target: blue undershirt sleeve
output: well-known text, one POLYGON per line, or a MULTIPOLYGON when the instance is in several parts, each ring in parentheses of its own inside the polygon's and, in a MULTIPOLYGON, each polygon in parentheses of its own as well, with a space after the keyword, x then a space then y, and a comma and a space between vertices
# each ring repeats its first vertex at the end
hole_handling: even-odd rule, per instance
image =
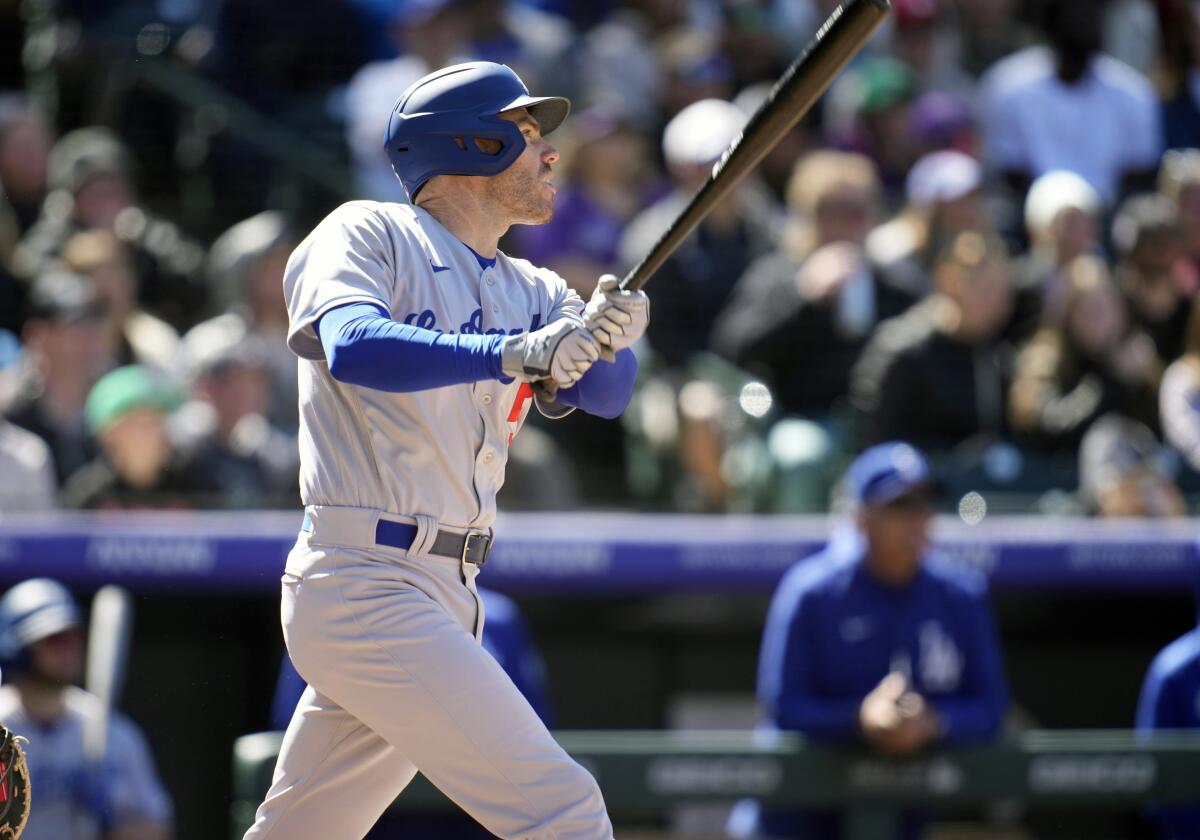
POLYGON ((451 335, 400 323, 389 318, 382 307, 373 303, 357 302, 330 310, 318 320, 315 327, 325 353, 331 375, 340 382, 394 392, 409 392, 492 379, 508 381, 501 370, 501 348, 506 335, 451 335))
POLYGON ((638 369, 635 355, 629 348, 617 352, 614 362, 597 361, 577 383, 570 388, 558 391, 555 400, 560 403, 578 408, 590 414, 610 419, 619 416, 630 400, 638 369))

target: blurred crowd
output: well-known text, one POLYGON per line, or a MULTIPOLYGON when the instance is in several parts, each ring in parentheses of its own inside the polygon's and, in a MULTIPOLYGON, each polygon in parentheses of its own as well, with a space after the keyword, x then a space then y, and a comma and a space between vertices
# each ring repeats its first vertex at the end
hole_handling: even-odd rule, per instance
MULTIPOLYGON (((902 438, 926 450, 943 479, 943 508, 968 498, 990 510, 1177 517, 1200 495, 1200 51, 1200 10, 1185 0, 893 0, 893 14, 816 107, 662 267, 648 288, 655 306, 636 395, 620 424, 580 416, 552 427, 533 418, 514 443, 501 504, 510 508, 616 506, 695 511, 825 512, 849 458, 874 442, 902 438)), ((0 461, 15 480, 0 488, 0 508, 290 507, 296 504, 295 365, 285 349, 281 276, 288 254, 313 222, 348 197, 405 201, 380 144, 391 106, 409 82, 442 65, 474 57, 509 63, 535 91, 571 96, 574 114, 551 139, 560 149, 558 209, 550 225, 511 229, 503 248, 561 273, 586 299, 600 274, 632 269, 669 224, 837 3, 818 0, 311 0, 299 6, 278 0, 57 0, 0 9, 0 399, 0 461), (314 175, 346 172, 341 195, 314 175)))

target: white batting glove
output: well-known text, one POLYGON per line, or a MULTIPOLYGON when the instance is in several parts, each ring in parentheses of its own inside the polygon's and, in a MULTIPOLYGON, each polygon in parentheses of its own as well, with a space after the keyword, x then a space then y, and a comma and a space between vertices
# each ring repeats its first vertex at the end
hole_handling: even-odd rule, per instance
POLYGON ((604 274, 600 279, 592 296, 585 308, 583 316, 586 328, 602 347, 601 358, 613 362, 616 352, 632 345, 644 334, 649 321, 650 300, 643 291, 621 291, 617 276, 604 274))
POLYGON ((506 338, 501 353, 501 367, 506 375, 529 381, 551 380, 557 388, 568 388, 577 382, 600 356, 601 347, 588 331, 569 319, 560 319, 536 331, 506 338))

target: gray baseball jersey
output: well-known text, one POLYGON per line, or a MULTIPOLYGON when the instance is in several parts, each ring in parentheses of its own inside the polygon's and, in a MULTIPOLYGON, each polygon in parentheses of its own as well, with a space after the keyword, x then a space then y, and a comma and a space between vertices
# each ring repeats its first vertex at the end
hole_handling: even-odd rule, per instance
POLYGON ((25 713, 15 689, 7 685, 0 689, 0 719, 17 734, 30 738, 27 748, 32 796, 31 818, 22 837, 26 840, 93 840, 100 837, 102 821, 118 826, 139 822, 171 822, 173 806, 157 775, 143 736, 133 723, 118 713, 109 718, 106 757, 102 768, 88 763, 84 751, 84 722, 100 713, 98 698, 78 688, 67 688, 65 716, 49 726, 35 722, 25 713))
POLYGON ((299 357, 301 492, 303 503, 378 509, 404 515, 428 515, 451 527, 488 528, 495 518, 495 496, 502 483, 509 444, 530 410, 531 391, 527 383, 493 380, 406 393, 394 393, 337 382, 330 374, 314 324, 326 311, 353 302, 378 302, 396 321, 445 333, 518 334, 566 317, 582 323, 583 301, 557 274, 500 253, 493 267, 482 268, 473 253, 426 211, 410 205, 357 201, 344 204, 323 220, 291 255, 283 282, 290 319, 288 345, 299 357))

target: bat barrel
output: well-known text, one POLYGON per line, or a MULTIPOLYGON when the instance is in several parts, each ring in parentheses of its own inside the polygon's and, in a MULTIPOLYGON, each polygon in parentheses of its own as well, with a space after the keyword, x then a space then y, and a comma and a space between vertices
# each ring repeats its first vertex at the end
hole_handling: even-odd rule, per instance
POLYGON ((640 289, 710 211, 808 111, 867 40, 889 11, 889 0, 847 0, 832 13, 803 52, 786 70, 736 139, 715 166, 713 172, 681 213, 646 256, 621 282, 621 288, 629 290, 640 289))

